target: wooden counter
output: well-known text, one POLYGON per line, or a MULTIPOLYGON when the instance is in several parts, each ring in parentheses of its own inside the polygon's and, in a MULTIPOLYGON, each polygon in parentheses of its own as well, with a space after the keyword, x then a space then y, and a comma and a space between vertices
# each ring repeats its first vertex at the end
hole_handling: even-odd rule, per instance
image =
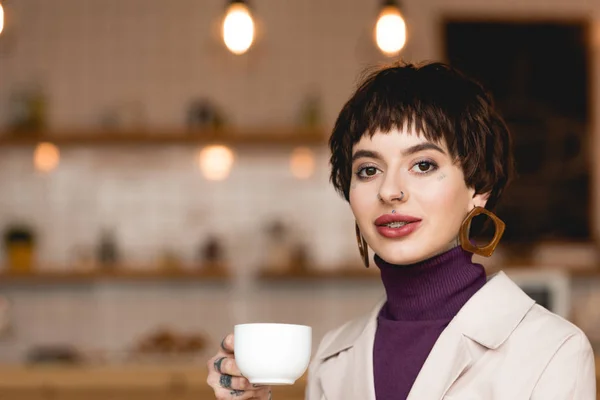
MULTIPOLYGON (((14 400, 195 400, 214 399, 214 393, 206 383, 207 371, 203 364, 196 365, 134 365, 112 366, 82 366, 78 367, 58 366, 0 366, 0 399, 14 400)), ((278 400, 303 400, 306 382, 304 376, 295 385, 273 387, 273 397, 278 400)))
MULTIPOLYGON (((0 399, 5 400, 205 400, 214 399, 214 393, 206 383, 207 370, 203 364, 196 365, 141 365, 68 367, 64 366, 0 366, 0 399)), ((306 374, 292 386, 273 387, 273 398, 277 400, 304 400, 304 392, 306 381, 306 374)), ((596 373, 600 380, 600 358, 596 358, 596 373)))

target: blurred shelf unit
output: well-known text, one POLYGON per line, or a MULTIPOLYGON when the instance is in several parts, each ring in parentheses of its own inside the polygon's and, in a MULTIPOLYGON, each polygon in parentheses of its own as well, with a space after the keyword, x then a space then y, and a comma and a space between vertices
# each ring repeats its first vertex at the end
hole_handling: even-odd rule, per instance
MULTIPOLYGON (((376 280, 374 281, 380 281, 381 277, 379 268, 371 263, 371 268, 366 268, 361 265, 343 265, 333 269, 327 269, 317 270, 313 269, 301 270, 294 270, 283 272, 264 271, 259 273, 258 280, 265 282, 286 282, 290 281, 321 282, 350 282, 355 281, 359 282, 376 280)), ((570 278, 587 279, 600 279, 600 267, 595 267, 565 268, 557 266, 539 266, 528 264, 508 264, 504 266, 497 266, 486 269, 489 276, 501 270, 508 274, 516 272, 525 272, 533 275, 555 273, 564 274, 570 278)))
POLYGON ((367 269, 363 267, 356 267, 350 268, 346 267, 344 268, 338 268, 334 270, 295 270, 284 272, 263 271, 258 276, 259 281, 273 283, 296 282, 304 282, 313 283, 350 282, 379 281, 380 277, 378 267, 367 269))
POLYGON ((540 266, 527 264, 510 263, 512 264, 500 265, 494 265, 496 266, 486 268, 488 276, 501 270, 507 273, 515 272, 527 272, 533 274, 538 273, 542 274, 547 273, 561 273, 565 274, 571 278, 584 279, 600 278, 600 269, 598 266, 588 267, 589 266, 580 267, 544 266, 540 266))
POLYGON ((327 131, 323 129, 271 128, 260 129, 254 128, 250 129, 194 130, 171 129, 158 130, 96 131, 72 131, 26 132, 0 132, 0 147, 33 146, 41 142, 50 142, 58 146, 119 146, 132 145, 136 146, 155 145, 197 145, 220 144, 235 146, 268 147, 273 146, 321 146, 327 144, 327 131))
MULTIPOLYGON (((0 272, 0 286, 29 284, 44 285, 83 284, 106 283, 133 283, 137 282, 172 283, 180 282, 201 283, 227 283, 232 281, 232 275, 227 269, 170 270, 122 270, 116 269, 112 271, 76 272, 48 271, 32 272, 26 273, 0 272)), ((266 271, 259 272, 256 278, 258 282, 276 284, 297 283, 324 284, 350 282, 378 282, 380 279, 379 268, 347 267, 324 270, 295 270, 282 272, 266 271)), ((562 272, 573 278, 586 279, 600 278, 600 270, 594 269, 578 269, 573 270, 554 268, 544 268, 508 266, 504 268, 495 268, 488 271, 488 273, 494 273, 501 269, 505 270, 509 274, 517 272, 539 273, 562 272)))
POLYGON ((120 271, 95 272, 41 272, 19 273, 4 272, 0 274, 0 286, 5 285, 20 285, 24 284, 47 285, 78 284, 145 282, 167 283, 168 282, 195 282, 218 283, 227 283, 230 279, 230 274, 225 270, 209 270, 187 271, 182 270, 158 271, 120 271))
MULTIPOLYGON (((40 272, 20 273, 4 272, 0 273, 0 286, 13 285, 53 285, 76 284, 152 282, 157 283, 193 282, 198 283, 227 283, 232 281, 232 275, 225 269, 215 270, 209 269, 194 271, 181 270, 159 271, 142 271, 122 270, 95 272, 54 272, 46 271, 40 272)), ((375 282, 379 280, 379 272, 376 268, 362 270, 357 268, 345 268, 328 271, 300 271, 274 272, 264 271, 258 274, 257 278, 259 282, 272 283, 293 283, 297 282, 320 283, 326 284, 338 282, 366 282, 371 281, 375 282)))

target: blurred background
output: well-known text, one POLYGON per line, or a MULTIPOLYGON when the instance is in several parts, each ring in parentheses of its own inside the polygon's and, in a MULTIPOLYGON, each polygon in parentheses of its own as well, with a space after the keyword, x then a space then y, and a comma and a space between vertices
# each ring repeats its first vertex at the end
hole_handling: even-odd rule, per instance
MULTIPOLYGON (((234 324, 246 322, 286 322, 312 325, 314 349, 325 332, 369 310, 383 293, 376 268, 361 267, 351 210, 329 183, 327 138, 337 114, 367 67, 396 60, 449 62, 481 80, 492 92, 514 135, 519 178, 507 192, 497 214, 508 224, 504 239, 492 259, 479 259, 491 272, 503 269, 541 304, 579 325, 597 348, 600 344, 600 197, 600 99, 600 0, 403 0, 253 1, 205 0, 0 0, 0 399, 210 399, 205 364, 234 324)), ((278 399, 303 399, 304 381, 275 392, 278 399)))

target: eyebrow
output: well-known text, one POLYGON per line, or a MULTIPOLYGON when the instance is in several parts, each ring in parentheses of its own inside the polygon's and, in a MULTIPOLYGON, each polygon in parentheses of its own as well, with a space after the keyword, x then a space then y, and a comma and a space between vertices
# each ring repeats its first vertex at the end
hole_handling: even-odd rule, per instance
MULTIPOLYGON (((408 156, 426 150, 434 150, 439 152, 445 155, 445 151, 440 147, 433 143, 429 142, 425 142, 410 147, 402 151, 402 156, 408 156)), ((352 162, 360 158, 371 158, 381 160, 383 160, 383 158, 379 152, 370 150, 359 150, 353 154, 352 158, 352 162)))

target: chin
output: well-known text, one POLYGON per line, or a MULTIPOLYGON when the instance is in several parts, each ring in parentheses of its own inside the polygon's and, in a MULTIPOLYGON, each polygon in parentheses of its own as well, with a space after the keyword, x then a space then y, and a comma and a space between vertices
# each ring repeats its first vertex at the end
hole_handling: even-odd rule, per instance
POLYGON ((410 243, 402 244, 395 243, 391 246, 386 246, 389 248, 382 248, 380 252, 376 252, 382 259, 391 264, 404 265, 414 264, 432 257, 434 253, 418 246, 411 245, 410 243))
POLYGON ((411 238, 412 240, 399 241, 383 243, 379 243, 378 250, 373 249, 377 255, 387 262, 392 264, 403 265, 408 265, 417 263, 434 257, 451 249, 453 246, 446 244, 435 245, 431 243, 427 243, 427 246, 423 246, 424 242, 423 240, 415 240, 411 238))
POLYGON ((392 257, 384 258, 383 256, 379 256, 386 261, 391 264, 398 265, 411 265, 425 260, 430 257, 392 257))

